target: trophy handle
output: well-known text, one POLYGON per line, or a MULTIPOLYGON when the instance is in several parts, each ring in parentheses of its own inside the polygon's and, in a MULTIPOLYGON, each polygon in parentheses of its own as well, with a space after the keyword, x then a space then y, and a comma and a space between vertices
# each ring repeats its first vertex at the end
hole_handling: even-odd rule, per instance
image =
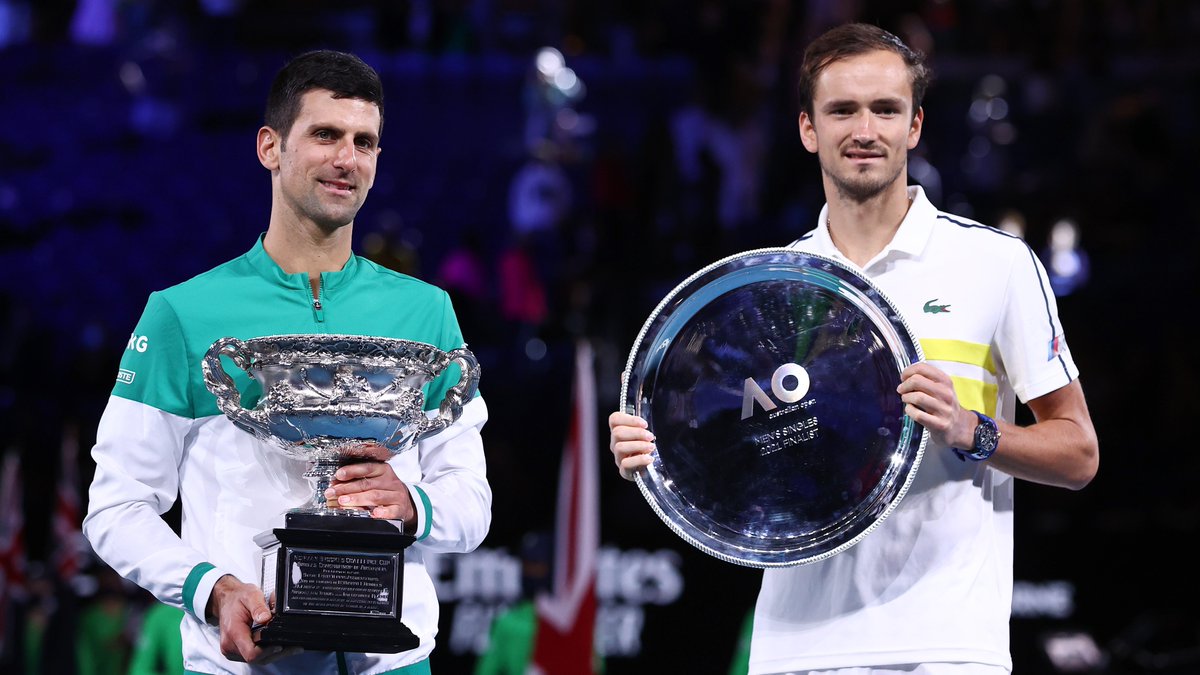
POLYGON ((270 435, 266 425, 251 412, 241 406, 240 393, 237 389, 232 378, 226 373, 220 360, 221 355, 227 356, 243 371, 249 372, 250 359, 246 352, 245 342, 233 337, 227 337, 219 340, 210 347, 202 362, 202 369, 206 386, 217 399, 218 407, 237 426, 258 436, 270 435))
POLYGON ((447 352, 447 364, 458 362, 461 370, 460 381, 448 390, 439 407, 439 414, 434 418, 428 418, 428 424, 416 434, 413 442, 418 442, 443 430, 459 418, 463 406, 473 398, 477 390, 480 376, 480 367, 472 352, 464 347, 447 352))

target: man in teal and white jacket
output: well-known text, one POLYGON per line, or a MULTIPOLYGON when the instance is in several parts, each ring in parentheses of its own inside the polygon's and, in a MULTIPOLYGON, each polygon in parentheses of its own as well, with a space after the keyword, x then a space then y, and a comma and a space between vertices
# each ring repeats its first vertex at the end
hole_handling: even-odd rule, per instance
MULTIPOLYGON (((415 649, 397 654, 302 653, 255 645, 249 628, 271 616, 258 581, 261 551, 252 539, 260 532, 281 525, 283 513, 312 496, 302 461, 284 457, 228 420, 203 382, 201 362, 211 343, 226 336, 248 339, 275 334, 348 334, 416 340, 448 351, 464 344, 450 300, 442 290, 352 254, 352 223, 374 181, 383 117, 383 88, 375 71, 354 55, 321 50, 296 57, 276 75, 257 137, 257 158, 271 174, 272 210, 267 230, 244 255, 174 287, 152 294, 128 344, 92 453, 97 465, 83 530, 98 554, 115 570, 186 613, 182 628, 185 669, 197 673, 299 672, 427 674, 438 622, 438 600, 422 559, 424 551, 467 552, 479 545, 489 529, 491 500, 480 433, 488 414, 480 396, 464 405, 461 417, 445 430, 386 461, 342 466, 326 497, 342 506, 367 509, 373 517, 402 521, 417 541, 405 553, 402 617, 421 643, 415 649), (179 536, 161 518, 178 497, 183 505, 179 536)), ((460 373, 452 364, 424 392, 431 416, 460 373)), ((242 372, 232 373, 243 396, 255 396, 254 383, 242 372)))

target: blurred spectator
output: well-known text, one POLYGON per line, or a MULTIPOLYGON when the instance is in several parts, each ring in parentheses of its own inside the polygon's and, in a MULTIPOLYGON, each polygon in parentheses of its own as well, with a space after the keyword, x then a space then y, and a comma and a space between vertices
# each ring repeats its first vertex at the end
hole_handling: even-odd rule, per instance
POLYGON ((530 152, 536 153, 541 145, 548 142, 563 150, 570 146, 575 135, 582 130, 576 127, 578 116, 574 109, 586 95, 586 87, 573 69, 567 66, 562 52, 552 47, 542 47, 538 51, 525 79, 522 91, 522 99, 525 109, 525 143, 530 152))
POLYGON ((77 0, 71 24, 71 34, 74 41, 80 45, 99 46, 110 45, 116 40, 118 27, 117 0, 77 0))
POLYGON ((487 296, 488 274, 483 260, 479 237, 476 233, 470 232, 463 236, 459 243, 447 253, 439 267, 435 279, 435 284, 476 305, 485 301, 487 296))
POLYGON ((111 568, 103 567, 97 572, 98 590, 80 613, 76 646, 78 675, 126 675, 131 645, 129 632, 130 618, 130 609, 124 582, 111 568))
POLYGON ((561 261, 561 230, 570 216, 573 203, 573 186, 563 166, 563 148, 555 143, 544 140, 536 143, 532 153, 512 178, 508 195, 508 211, 510 227, 509 242, 497 261, 500 312, 504 319, 535 328, 541 326, 551 313, 548 286, 556 281, 553 272, 561 261))
POLYGON ((129 664, 128 675, 181 675, 185 672, 182 656, 181 622, 184 616, 183 611, 175 607, 158 602, 152 598, 142 618, 137 640, 129 664))
POLYGON ((246 0, 200 0, 199 4, 205 13, 210 16, 217 17, 227 17, 236 15, 241 9, 246 0))
POLYGON ((1024 216, 1018 209, 1009 209, 1002 213, 998 221, 997 228, 1003 231, 1022 239, 1025 237, 1026 225, 1026 221, 1024 216))
POLYGON ((498 260, 498 270, 501 314, 504 319, 532 327, 538 327, 545 321, 549 313, 546 287, 537 269, 529 236, 518 235, 510 246, 505 249, 498 260))
MULTIPOLYGON (((537 596, 550 590, 553 553, 553 539, 549 532, 526 532, 521 542, 522 595, 518 602, 496 616, 490 629, 487 649, 476 661, 474 675, 527 675, 529 663, 532 656, 538 624, 537 612, 534 603, 537 596)), ((597 653, 592 672, 600 674, 605 672, 604 659, 597 653)))
POLYGON ((574 198, 570 181, 559 160, 559 153, 556 145, 544 141, 538 143, 528 159, 515 174, 510 184, 508 205, 511 228, 519 236, 552 230, 560 225, 569 213, 574 198))
POLYGON ((0 49, 8 46, 22 44, 29 40, 32 32, 32 12, 28 2, 24 0, 0 0, 0 49))
POLYGON ((464 335, 470 335, 475 342, 491 341, 495 339, 494 312, 494 299, 491 289, 492 278, 478 233, 471 231, 463 235, 457 244, 446 253, 437 269, 433 283, 442 288, 450 295, 464 335))
POLYGON ((752 636, 754 611, 752 606, 745 616, 740 627, 729 669, 727 675, 747 675, 749 666, 750 645, 752 636))
POLYGON ((1057 220, 1051 229, 1047 246, 1040 254, 1045 265, 1051 286, 1057 296, 1061 297, 1071 294, 1086 284, 1090 275, 1090 261, 1086 251, 1079 244, 1079 228, 1075 221, 1067 218, 1057 220))
POLYGON ((59 581, 51 571, 41 564, 31 565, 29 574, 30 594, 23 624, 24 631, 25 667, 28 675, 39 673, 77 673, 76 661, 78 644, 77 627, 79 623, 79 599, 74 589, 59 581))
POLYGON ((362 248, 364 256, 374 262, 395 271, 419 278, 421 269, 419 248, 421 237, 419 230, 405 229, 398 215, 393 212, 386 212, 377 230, 366 235, 363 240, 362 248))

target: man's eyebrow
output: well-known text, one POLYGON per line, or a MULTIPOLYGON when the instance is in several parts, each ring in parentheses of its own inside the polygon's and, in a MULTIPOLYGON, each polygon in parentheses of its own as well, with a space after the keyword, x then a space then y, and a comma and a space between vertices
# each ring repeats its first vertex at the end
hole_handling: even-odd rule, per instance
MULTIPOLYGON (((834 99, 824 103, 821 107, 823 109, 832 109, 840 107, 850 106, 857 107, 861 103, 856 99, 834 99)), ((888 105, 896 106, 903 105, 905 99, 901 97, 884 97, 870 100, 867 106, 888 105)))
POLYGON ((857 101, 853 99, 833 99, 826 102, 823 107, 833 107, 847 105, 857 105, 857 101))
POLYGON ((341 131, 337 126, 337 125, 324 122, 314 122, 305 126, 304 131, 307 133, 311 133, 319 131, 341 131))

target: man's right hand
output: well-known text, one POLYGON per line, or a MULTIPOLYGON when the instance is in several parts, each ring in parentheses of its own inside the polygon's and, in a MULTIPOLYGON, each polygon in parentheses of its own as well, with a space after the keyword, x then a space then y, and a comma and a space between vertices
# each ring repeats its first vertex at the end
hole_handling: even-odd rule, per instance
POLYGON ((206 615, 206 620, 219 626, 220 634, 220 645, 223 655, 230 660, 258 664, 264 664, 298 650, 289 650, 285 653, 281 646, 258 647, 251 636, 251 625, 264 624, 271 620, 272 614, 265 600, 261 589, 251 584, 242 583, 233 575, 225 575, 218 580, 211 593, 206 615))
POLYGON ((613 412, 608 419, 610 430, 610 447, 621 476, 628 480, 634 480, 636 472, 651 464, 653 460, 651 453, 655 450, 654 436, 648 429, 648 423, 640 417, 620 412, 613 412))

